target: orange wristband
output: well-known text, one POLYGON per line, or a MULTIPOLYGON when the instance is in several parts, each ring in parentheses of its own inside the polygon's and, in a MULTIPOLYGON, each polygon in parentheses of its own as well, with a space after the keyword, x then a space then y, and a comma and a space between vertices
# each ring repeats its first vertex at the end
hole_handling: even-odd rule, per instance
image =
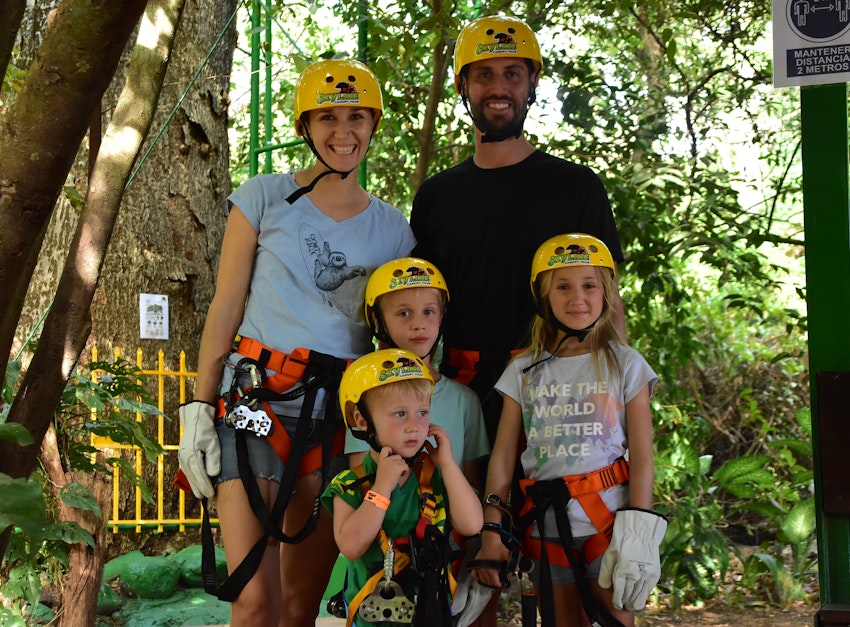
POLYGON ((387 510, 389 506, 391 501, 387 498, 383 496, 372 490, 369 490, 365 496, 365 500, 371 503, 380 509, 387 510))

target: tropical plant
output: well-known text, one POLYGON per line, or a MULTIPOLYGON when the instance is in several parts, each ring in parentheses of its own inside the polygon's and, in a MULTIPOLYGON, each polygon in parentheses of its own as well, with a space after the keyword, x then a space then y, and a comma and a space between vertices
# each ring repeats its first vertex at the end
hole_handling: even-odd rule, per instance
MULTIPOLYGON (((61 519, 57 502, 47 497, 53 493, 50 484, 59 485, 58 496, 63 506, 95 513, 98 518, 102 517, 101 506, 86 484, 52 475, 47 462, 30 478, 16 480, 0 473, 0 533, 11 525, 14 529, 0 575, 3 603, 0 609, 0 624, 14 624, 30 613, 37 604, 44 586, 59 587, 68 565, 69 550, 74 544, 94 548, 93 535, 76 522, 61 519)), ((150 490, 135 471, 135 467, 120 455, 120 450, 104 457, 91 443, 92 436, 106 437, 118 444, 139 447, 152 462, 163 450, 144 424, 142 417, 162 414, 152 403, 141 370, 121 358, 111 362, 93 362, 89 374, 76 370, 66 386, 54 421, 56 432, 56 451, 42 451, 42 458, 52 454, 59 458, 62 469, 67 473, 81 470, 84 476, 93 473, 110 473, 113 465, 120 466, 123 475, 140 488, 145 501, 152 501, 150 490)), ((5 409, 14 397, 16 383, 22 369, 21 362, 17 360, 9 364, 2 392, 4 411, 0 416, 0 437, 22 445, 32 444, 32 439, 18 423, 5 423, 5 409)))

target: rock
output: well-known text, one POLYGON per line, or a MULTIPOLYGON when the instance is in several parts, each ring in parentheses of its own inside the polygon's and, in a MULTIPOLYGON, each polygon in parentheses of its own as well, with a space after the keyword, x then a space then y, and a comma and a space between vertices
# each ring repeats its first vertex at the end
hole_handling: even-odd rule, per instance
POLYGON ((110 586, 102 583, 98 596, 97 605, 97 611, 99 615, 108 616, 121 609, 123 602, 121 595, 110 586))
POLYGON ((230 604, 219 600, 197 589, 189 590, 179 590, 169 598, 163 600, 129 599, 121 610, 112 616, 112 620, 125 627, 177 627, 207 625, 224 625, 230 621, 230 604))
POLYGON ((141 551, 135 550, 115 558, 106 563, 104 567, 103 582, 107 583, 119 577, 125 570, 129 564, 139 559, 144 557, 141 551))
POLYGON ((180 576, 180 569, 176 563, 167 557, 143 557, 129 562, 118 580, 121 588, 127 595, 148 599, 162 599, 170 597, 175 592, 180 576))
MULTIPOLYGON (((182 550, 170 557, 180 567, 180 582, 182 586, 192 588, 201 588, 204 586, 201 566, 202 560, 202 549, 201 545, 193 545, 182 550)), ((215 547, 215 558, 217 575, 220 581, 227 577, 227 568, 224 550, 219 547, 215 547)))

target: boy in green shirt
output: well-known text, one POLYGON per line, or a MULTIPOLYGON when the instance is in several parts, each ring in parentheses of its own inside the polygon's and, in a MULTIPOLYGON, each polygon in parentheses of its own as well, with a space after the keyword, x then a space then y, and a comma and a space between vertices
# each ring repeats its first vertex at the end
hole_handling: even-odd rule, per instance
POLYGON ((335 539, 348 564, 345 594, 349 625, 410 623, 410 611, 418 625, 450 624, 448 544, 445 534, 447 520, 459 533, 469 536, 480 532, 483 519, 480 503, 453 456, 450 441, 444 429, 429 423, 430 396, 433 390, 433 379, 427 365, 416 355, 403 349, 385 349, 360 357, 344 373, 340 387, 340 402, 347 427, 371 445, 362 465, 338 474, 323 494, 322 501, 333 517, 335 539), (436 448, 424 445, 429 435, 437 442, 436 448))

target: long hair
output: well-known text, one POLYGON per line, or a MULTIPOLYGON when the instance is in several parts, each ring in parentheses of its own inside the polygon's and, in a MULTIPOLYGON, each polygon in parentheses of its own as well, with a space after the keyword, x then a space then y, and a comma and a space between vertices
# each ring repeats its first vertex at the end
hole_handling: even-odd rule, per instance
MULTIPOLYGON (((612 341, 626 345, 625 339, 614 324, 614 303, 617 287, 613 272, 609 268, 594 266, 603 288, 603 307, 600 317, 588 334, 584 341, 589 347, 601 376, 601 362, 599 358, 600 351, 604 351, 607 365, 619 372, 619 366, 614 352, 610 345, 612 341)), ((559 330, 554 323, 554 315, 547 296, 552 283, 554 269, 539 273, 534 286, 534 297, 536 312, 531 324, 529 335, 530 339, 529 346, 521 355, 531 355, 531 364, 541 360, 544 352, 548 350, 553 350, 558 339, 559 330)))

